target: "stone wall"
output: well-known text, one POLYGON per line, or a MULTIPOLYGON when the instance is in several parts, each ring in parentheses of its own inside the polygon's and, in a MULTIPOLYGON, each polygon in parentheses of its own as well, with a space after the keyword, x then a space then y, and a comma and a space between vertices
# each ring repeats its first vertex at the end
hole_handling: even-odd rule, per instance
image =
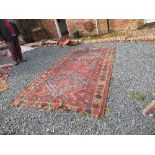
POLYGON ((58 37, 58 35, 55 24, 53 19, 17 19, 19 20, 15 20, 18 27, 19 27, 21 34, 21 35, 23 39, 26 43, 30 42, 39 41, 43 39, 57 39, 58 37))
POLYGON ((95 20, 91 19, 67 19, 66 22, 67 20, 67 24, 69 31, 69 35, 72 37, 75 30, 79 30, 81 38, 83 36, 87 36, 96 34, 97 33, 96 29, 96 25, 95 20))

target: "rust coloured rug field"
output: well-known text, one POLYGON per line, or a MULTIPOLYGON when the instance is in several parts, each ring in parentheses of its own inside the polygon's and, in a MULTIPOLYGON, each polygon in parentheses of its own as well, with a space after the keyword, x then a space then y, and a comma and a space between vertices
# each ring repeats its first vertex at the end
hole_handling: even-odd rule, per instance
POLYGON ((13 68, 13 64, 8 64, 4 65, 0 65, 0 93, 8 89, 7 80, 10 73, 13 68))
POLYGON ((115 52, 115 48, 94 48, 90 49, 76 49, 68 53, 62 60, 58 62, 47 70, 40 76, 27 88, 16 98, 15 98, 11 104, 21 106, 45 108, 51 110, 62 108, 64 109, 73 110, 77 112, 85 112, 89 113, 93 116, 97 117, 105 113, 106 100, 108 95, 109 84, 112 71, 112 66, 115 52))
POLYGON ((144 115, 150 119, 155 121, 155 101, 154 99, 151 103, 151 104, 148 105, 142 112, 144 115))

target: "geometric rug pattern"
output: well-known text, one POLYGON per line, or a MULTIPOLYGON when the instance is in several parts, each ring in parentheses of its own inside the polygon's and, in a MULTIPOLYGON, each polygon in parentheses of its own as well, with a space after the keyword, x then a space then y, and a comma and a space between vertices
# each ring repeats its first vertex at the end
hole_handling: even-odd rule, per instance
POLYGON ((10 73, 13 68, 13 64, 7 64, 5 65, 0 65, 0 93, 3 91, 7 90, 8 87, 7 82, 8 77, 10 73))
POLYGON ((155 120, 155 100, 153 100, 150 105, 145 108, 142 113, 147 117, 152 120, 155 120))
POLYGON ((112 73, 112 68, 115 52, 115 48, 93 48, 91 49, 76 49, 72 50, 67 54, 58 62, 53 66, 50 67, 41 75, 29 86, 19 94, 19 96, 14 99, 12 103, 14 105, 22 107, 27 107, 44 108, 50 110, 62 109, 71 110, 81 113, 88 113, 95 117, 100 117, 98 116, 104 115, 105 111, 106 104, 106 100, 108 96, 108 91, 110 82, 110 78, 112 73))

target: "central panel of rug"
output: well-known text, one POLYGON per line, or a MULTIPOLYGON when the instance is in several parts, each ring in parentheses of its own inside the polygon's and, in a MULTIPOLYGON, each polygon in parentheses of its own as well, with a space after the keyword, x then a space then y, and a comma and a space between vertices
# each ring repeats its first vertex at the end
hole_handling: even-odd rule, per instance
POLYGON ((46 108, 52 110, 61 108, 71 110, 78 112, 85 112, 89 113, 93 116, 97 117, 105 113, 106 100, 108 95, 108 91, 112 69, 112 65, 115 52, 114 48, 93 48, 91 49, 76 49, 69 52, 62 60, 58 62, 53 66, 52 66, 47 70, 40 76, 27 88, 17 97, 13 100, 12 104, 14 105, 31 107, 35 107, 46 108))

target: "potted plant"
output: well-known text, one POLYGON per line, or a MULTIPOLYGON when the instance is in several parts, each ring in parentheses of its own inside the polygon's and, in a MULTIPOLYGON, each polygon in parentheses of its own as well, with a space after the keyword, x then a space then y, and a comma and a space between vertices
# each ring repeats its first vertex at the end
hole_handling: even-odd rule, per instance
POLYGON ((75 38, 79 38, 80 36, 80 34, 78 29, 76 29, 73 33, 73 37, 75 38))

